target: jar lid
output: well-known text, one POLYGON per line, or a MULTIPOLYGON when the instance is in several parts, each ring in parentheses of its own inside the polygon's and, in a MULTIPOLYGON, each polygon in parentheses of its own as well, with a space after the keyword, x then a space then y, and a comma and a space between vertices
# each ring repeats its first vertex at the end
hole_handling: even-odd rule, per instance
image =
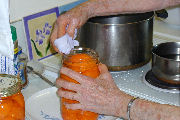
POLYGON ((85 54, 89 55, 86 57, 82 57, 84 58, 79 57, 77 58, 79 59, 75 60, 79 62, 84 60, 87 61, 89 60, 89 57, 93 57, 91 58, 94 59, 95 61, 95 59, 99 61, 99 57, 98 53, 94 50, 89 48, 81 47, 77 46, 79 47, 76 47, 69 52, 71 53, 67 55, 63 55, 63 59, 67 59, 65 58, 70 57, 76 54, 85 54))
POLYGON ((7 97, 17 93, 17 92, 21 91, 21 82, 19 78, 15 76, 6 74, 0 74, 0 98, 3 97, 7 97))

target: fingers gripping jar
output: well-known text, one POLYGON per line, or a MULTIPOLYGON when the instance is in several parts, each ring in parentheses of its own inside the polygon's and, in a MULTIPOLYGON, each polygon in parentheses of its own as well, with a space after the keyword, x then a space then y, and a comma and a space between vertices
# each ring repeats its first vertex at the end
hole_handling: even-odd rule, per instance
MULTIPOLYGON (((96 52, 88 48, 77 47, 71 51, 69 55, 64 55, 63 58, 63 66, 71 69, 84 75, 94 78, 98 77, 100 73, 99 74, 98 63, 98 56, 96 52)), ((74 103, 78 103, 78 101, 66 99, 65 98, 61 98, 61 112, 63 119, 64 120, 97 120, 98 116, 98 114, 97 113, 89 112, 90 111, 75 110, 67 109, 64 104, 64 103, 68 103, 72 104, 74 103)), ((72 82, 78 84, 79 84, 78 82, 62 74, 61 73, 61 78, 67 81, 72 82)), ((70 91, 71 92, 75 92, 65 89, 61 88, 64 90, 70 91)))
POLYGON ((17 77, 10 75, 5 74, 1 74, 0 77, 0 120, 25 120, 25 105, 24 98, 21 92, 21 81, 17 77))

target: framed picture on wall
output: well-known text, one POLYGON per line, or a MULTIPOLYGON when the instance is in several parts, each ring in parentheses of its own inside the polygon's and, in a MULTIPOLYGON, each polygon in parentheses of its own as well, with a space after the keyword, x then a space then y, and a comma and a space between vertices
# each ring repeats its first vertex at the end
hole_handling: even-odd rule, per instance
POLYGON ((57 6, 56 8, 54 8, 44 11, 34 14, 27 16, 23 18, 24 26, 26 37, 27 42, 28 54, 29 60, 30 60, 34 59, 39 61, 44 59, 57 53, 53 50, 53 49, 50 43, 50 37, 53 27, 54 24, 56 20, 59 15, 59 10, 57 6))

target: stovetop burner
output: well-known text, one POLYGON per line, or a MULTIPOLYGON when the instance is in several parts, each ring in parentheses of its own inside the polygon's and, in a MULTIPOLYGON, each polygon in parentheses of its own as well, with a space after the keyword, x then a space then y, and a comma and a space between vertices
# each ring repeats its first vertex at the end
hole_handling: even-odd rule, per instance
POLYGON ((147 72, 145 76, 145 81, 150 84, 150 88, 151 86, 152 88, 167 92, 178 93, 180 93, 180 84, 170 84, 162 81, 156 78, 154 74, 153 75, 152 70, 151 70, 147 72))

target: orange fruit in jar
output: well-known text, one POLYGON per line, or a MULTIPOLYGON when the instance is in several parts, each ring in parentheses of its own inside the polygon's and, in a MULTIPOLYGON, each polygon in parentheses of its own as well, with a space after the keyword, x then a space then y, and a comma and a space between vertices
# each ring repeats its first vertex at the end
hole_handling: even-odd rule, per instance
POLYGON ((15 95, 7 97, 2 98, 0 101, 1 104, 0 105, 1 106, 0 109, 0 120, 24 120, 25 118, 25 107, 24 98, 22 99, 23 96, 20 94, 15 94, 15 95))
POLYGON ((74 110, 68 109, 63 105, 61 108, 62 112, 61 112, 63 120, 81 120, 81 115, 78 113, 81 113, 81 110, 74 110))
POLYGON ((82 62, 86 62, 91 60, 92 58, 90 55, 82 53, 80 53, 78 54, 73 55, 69 58, 69 62, 70 60, 73 64, 74 62, 79 63, 81 61, 82 62))
POLYGON ((21 82, 19 78, 15 76, 6 74, 1 74, 3 75, 0 75, 2 85, 0 87, 0 120, 25 120, 25 103, 23 95, 21 92, 21 82))
POLYGON ((97 66, 96 62, 98 61, 91 56, 87 54, 84 54, 80 53, 82 54, 77 54, 70 56, 68 60, 66 61, 64 61, 64 66, 65 66, 77 72, 80 72, 81 73, 89 69, 97 66))
POLYGON ((13 106, 11 108, 11 112, 10 110, 11 117, 16 119, 17 120, 24 120, 25 116, 25 104, 23 95, 20 93, 18 93, 12 96, 11 97, 13 102, 13 106))
MULTIPOLYGON (((69 68, 84 75, 94 78, 98 77, 99 73, 98 65, 97 64, 98 60, 92 57, 92 56, 85 53, 77 53, 79 54, 71 55, 70 55, 68 59, 64 60, 63 65, 64 66, 69 68)), ((75 110, 67 109, 64 104, 65 102, 70 103, 76 103, 78 102, 74 100, 70 100, 63 98, 61 98, 61 112, 63 119, 64 120, 96 120, 98 118, 98 114, 97 113, 89 112, 90 111, 75 110)), ((65 75, 61 74, 61 78, 70 82, 73 82, 79 84, 77 81, 70 78, 65 75)))
POLYGON ((24 120, 25 118, 25 106, 24 99, 22 95, 23 94, 18 93, 12 96, 6 97, 4 97, 4 98, 0 100, 1 101, 0 104, 1 102, 0 106, 1 104, 0 111, 0 120, 24 120))
POLYGON ((96 67, 89 69, 83 72, 82 73, 82 74, 93 78, 97 78, 97 77, 100 73, 99 74, 99 69, 96 67))
POLYGON ((69 77, 63 74, 61 74, 61 78, 62 78, 67 81, 70 82, 76 83, 79 84, 79 82, 75 81, 77 80, 72 79, 69 77))
POLYGON ((13 106, 11 106, 11 111, 9 113, 11 118, 14 118, 16 120, 24 120, 25 116, 24 107, 21 107, 20 104, 19 104, 14 100, 13 106))
POLYGON ((93 112, 86 111, 82 114, 84 115, 80 118, 83 120, 92 120, 92 118, 98 118, 98 114, 93 113, 93 112))
POLYGON ((0 107, 1 105, 0 110, 0 120, 8 120, 4 118, 8 117, 10 110, 11 112, 11 108, 13 105, 13 101, 8 97, 3 97, 5 98, 1 98, 0 101, 0 107))
POLYGON ((13 100, 15 100, 21 107, 25 107, 24 97, 23 97, 22 93, 18 93, 14 95, 13 94, 13 98, 12 96, 13 100))
MULTIPOLYGON (((4 119, 2 120, 20 120, 22 119, 11 118, 13 117, 9 116, 4 119)), ((23 120, 24 120, 24 119, 23 118, 23 120)))

